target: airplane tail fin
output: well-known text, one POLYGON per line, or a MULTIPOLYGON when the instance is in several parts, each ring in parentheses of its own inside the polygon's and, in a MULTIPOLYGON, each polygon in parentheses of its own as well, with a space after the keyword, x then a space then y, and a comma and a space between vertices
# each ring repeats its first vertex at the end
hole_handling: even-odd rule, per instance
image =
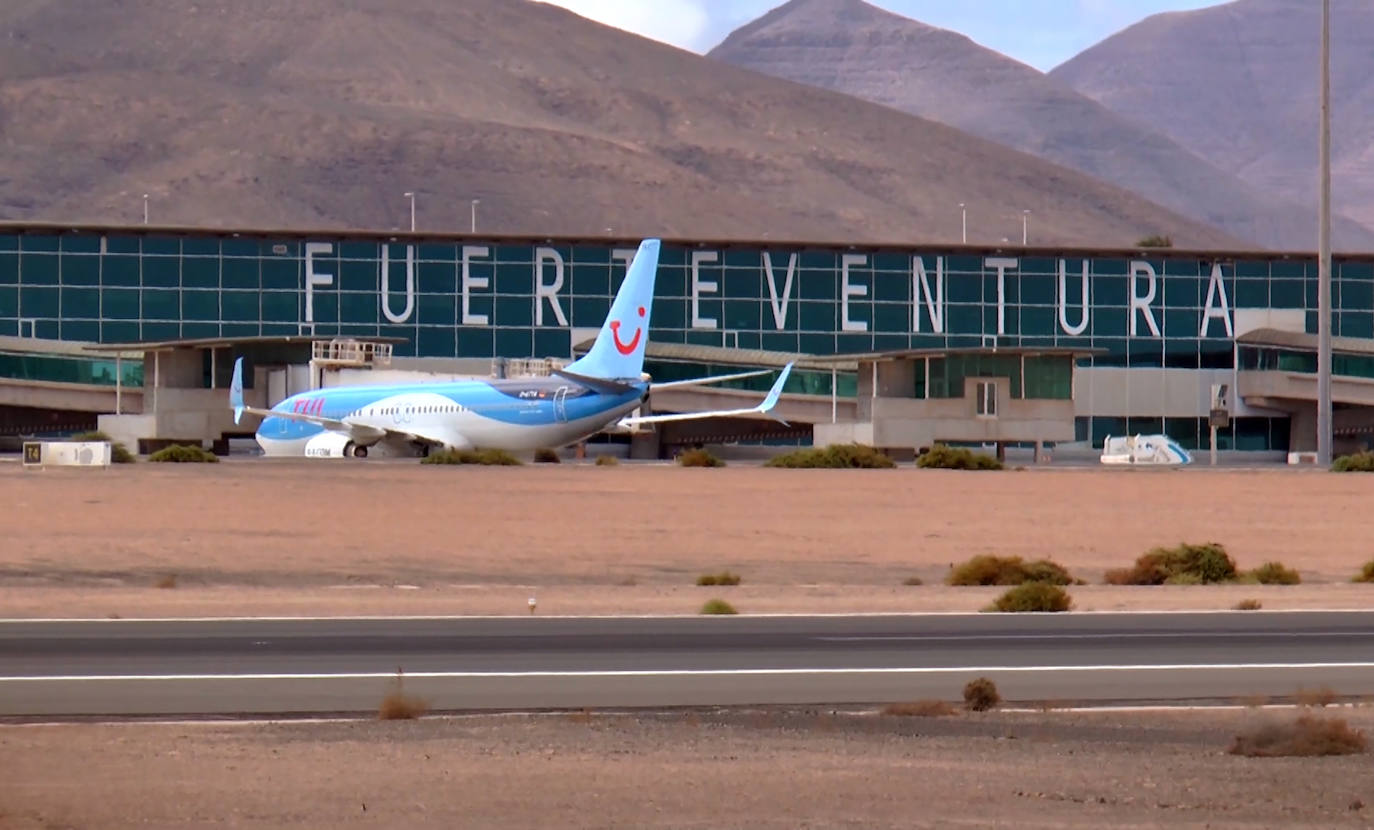
POLYGON ((584 356, 565 367, 569 372, 602 379, 639 381, 642 373, 645 350, 648 340, 655 280, 661 243, 657 238, 642 241, 591 350, 584 356))
POLYGON ((245 409, 242 374, 242 357, 238 357, 235 362, 230 388, 230 405, 234 411, 234 421, 238 424, 245 409))

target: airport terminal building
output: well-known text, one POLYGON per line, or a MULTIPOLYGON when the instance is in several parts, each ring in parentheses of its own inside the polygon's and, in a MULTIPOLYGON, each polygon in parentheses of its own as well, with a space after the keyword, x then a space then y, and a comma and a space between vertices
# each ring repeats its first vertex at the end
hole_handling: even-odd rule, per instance
MULTIPOLYGON (((1013 397, 1032 386, 1052 397, 1072 399, 1077 441, 1100 447, 1106 435, 1164 432, 1190 448, 1207 447, 1211 388, 1220 382, 1235 390, 1230 423, 1217 436, 1222 449, 1283 451, 1315 445, 1316 255, 1252 252, 883 246, 776 242, 664 240, 652 317, 649 370, 657 380, 780 362, 788 356, 831 358, 833 363, 798 364, 786 392, 852 399, 866 388, 852 368, 836 371, 833 356, 908 350, 951 351, 920 362, 916 397, 959 396, 964 378, 994 372, 1010 378, 1013 397), (1039 348, 1080 352, 1071 384, 1038 377, 1022 352, 1039 348)), ((0 225, 0 344, 0 381, 115 382, 112 360, 41 344, 135 344, 183 340, 313 336, 393 339, 395 356, 480 360, 569 356, 595 335, 639 241, 417 234, 0 225)), ((1359 408, 1374 383, 1374 260, 1374 256, 1335 258, 1333 289, 1337 410, 1359 408)), ((121 383, 132 385, 151 370, 127 360, 120 364, 121 383)), ((762 391, 771 381, 766 375, 736 385, 762 391)), ((207 367, 206 385, 224 385, 207 367)), ((1365 427, 1345 424, 1352 436, 1365 427)))

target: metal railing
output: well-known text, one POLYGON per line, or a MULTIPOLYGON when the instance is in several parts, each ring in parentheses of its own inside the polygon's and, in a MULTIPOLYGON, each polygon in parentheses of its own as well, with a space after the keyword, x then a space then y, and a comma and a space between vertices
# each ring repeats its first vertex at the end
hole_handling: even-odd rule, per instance
POLYGON ((315 341, 312 345, 312 361, 323 364, 357 366, 386 366, 391 364, 393 346, 389 343, 374 342, 347 338, 338 338, 326 341, 315 341))

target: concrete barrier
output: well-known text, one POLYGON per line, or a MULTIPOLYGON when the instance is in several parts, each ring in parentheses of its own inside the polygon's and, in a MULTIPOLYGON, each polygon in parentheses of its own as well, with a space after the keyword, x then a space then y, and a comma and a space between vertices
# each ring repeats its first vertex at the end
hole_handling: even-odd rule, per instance
POLYGON ((1287 458, 1288 465, 1315 465, 1319 456, 1316 452, 1289 452, 1287 458))

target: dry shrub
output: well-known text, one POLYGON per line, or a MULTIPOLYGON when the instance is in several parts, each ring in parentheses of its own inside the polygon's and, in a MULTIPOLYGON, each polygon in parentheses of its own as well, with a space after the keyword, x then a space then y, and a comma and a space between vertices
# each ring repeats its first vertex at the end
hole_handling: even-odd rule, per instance
POLYGON ((691 449, 678 454, 677 460, 680 466, 685 467, 717 468, 726 466, 725 462, 705 449, 691 449))
POLYGON ((1351 728, 1346 720, 1339 718, 1321 718, 1311 714, 1304 714, 1290 722, 1268 722, 1235 737, 1229 750, 1230 754, 1252 757, 1304 757, 1359 754, 1366 752, 1367 738, 1361 731, 1351 728))
POLYGON ((883 707, 882 714, 890 716, 919 717, 937 717, 953 715, 957 712, 956 708, 947 702, 939 700, 922 700, 913 702, 890 703, 883 707))
POLYGON ((910 586, 919 586, 924 585, 923 579, 918 576, 911 576, 903 580, 903 585, 910 586))
POLYGON ((979 677, 967 683, 963 690, 963 696, 966 708, 972 711, 987 711, 997 706, 1001 701, 1000 695, 993 681, 985 677, 979 677))
POLYGON ((1374 472, 1374 452, 1364 451, 1353 454, 1341 456, 1335 459, 1332 464, 1331 470, 1337 472, 1374 472))
POLYGON ((1297 585, 1301 583, 1301 578, 1298 571, 1287 567, 1280 562, 1270 561, 1240 576, 1242 581, 1263 584, 1297 585))
POLYGON ((1352 579, 1352 582, 1361 583, 1374 583, 1374 560, 1370 560, 1363 565, 1361 573, 1352 579))
POLYGON ((1072 607, 1072 600, 1069 594, 1059 586, 1041 582, 1030 582, 1009 589, 995 600, 991 610, 1007 613, 1043 613, 1066 612, 1072 607))
POLYGON ((1042 582, 1057 585, 1083 584, 1074 579, 1062 565, 1046 559, 1025 562, 1019 557, 1001 557, 993 555, 978 555, 952 568, 944 581, 951 586, 1014 586, 1032 582, 1042 582))
POLYGON ((764 466, 776 468, 809 469, 821 468, 828 469, 890 469, 896 467, 896 463, 888 456, 870 446, 855 443, 830 445, 819 448, 805 448, 779 455, 769 459, 764 466))
POLYGON ((938 443, 916 459, 916 466, 920 468, 962 470, 1002 470, 1005 466, 996 457, 974 452, 966 448, 952 448, 938 443))
POLYGON ((1339 695, 1329 687, 1324 686, 1314 689, 1300 688, 1295 695, 1295 699, 1300 705, 1307 706, 1324 707, 1334 704, 1339 699, 1339 695))
POLYGON ((1243 611, 1258 610, 1262 609, 1262 604, 1258 599, 1249 598, 1238 601, 1233 607, 1233 610, 1243 611))
POLYGON ((534 461, 537 463, 550 463, 557 464, 562 462, 556 450, 549 448, 538 448, 534 454, 534 461))
POLYGON ((619 464, 618 460, 614 455, 603 454, 597 456, 595 463, 596 466, 615 466, 619 464))
POLYGON ((171 444, 151 454, 148 459, 150 462, 169 463, 218 463, 219 459, 215 454, 197 445, 171 444))
POLYGON ((421 460, 421 464, 446 465, 518 466, 523 464, 520 460, 508 452, 500 449, 468 450, 446 449, 431 453, 421 460))
POLYGON ((727 570, 714 574, 704 574, 699 576, 696 581, 697 586, 734 586, 740 584, 741 578, 739 575, 727 570))
POLYGON ((736 609, 728 602, 722 599, 714 598, 704 603, 699 613, 705 615, 733 615, 738 613, 736 609))
POLYGON ((172 589, 177 587, 177 576, 174 574, 167 574, 157 579, 154 583, 154 587, 161 589, 172 589))
POLYGON ((1217 543, 1195 544, 1183 543, 1174 548, 1157 547, 1140 556, 1131 568, 1109 570, 1105 576, 1106 583, 1117 585, 1152 585, 1205 584, 1236 581, 1238 575, 1235 564, 1222 545, 1217 543))
POLYGON ((406 693, 404 689, 402 672, 398 669, 393 688, 383 699, 378 709, 378 718, 382 720, 403 719, 412 719, 420 717, 428 711, 429 703, 423 699, 406 693))

